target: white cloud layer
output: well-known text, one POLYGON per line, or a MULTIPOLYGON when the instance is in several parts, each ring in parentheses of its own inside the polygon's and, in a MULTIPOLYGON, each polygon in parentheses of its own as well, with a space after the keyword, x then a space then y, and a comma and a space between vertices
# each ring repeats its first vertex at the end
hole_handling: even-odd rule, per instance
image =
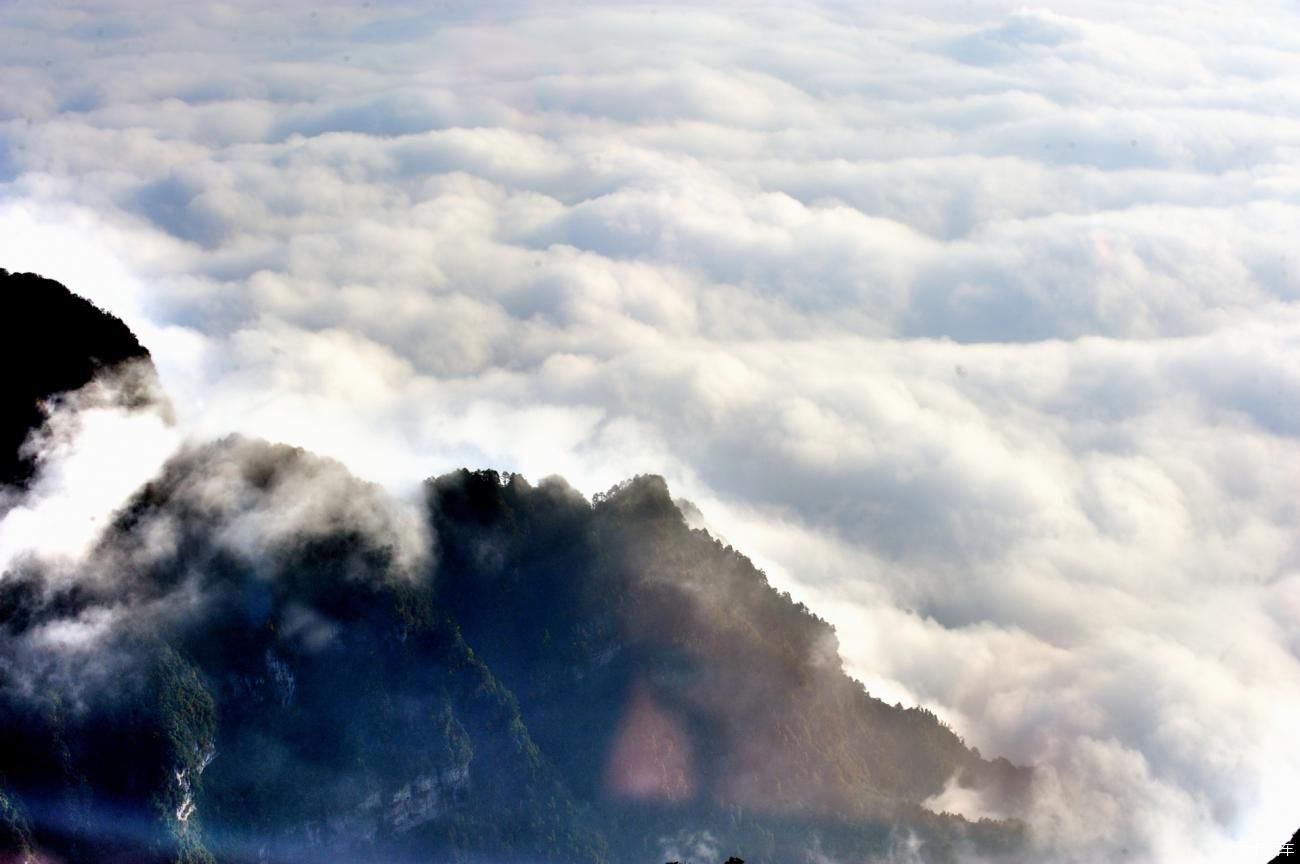
POLYGON ((151 349, 189 435, 243 431, 319 451, 396 490, 460 464, 565 476, 590 494, 636 472, 662 473, 727 539, 762 562, 775 580, 837 625, 848 666, 876 693, 930 706, 984 751, 1042 766, 1045 791, 1031 816, 1038 860, 1189 862, 1266 860, 1295 826, 1300 777, 1300 533, 1295 495, 1300 453, 1300 20, 1291 4, 1059 2, 1040 9, 999 2, 686 6, 504 2, 425 9, 403 5, 18 3, 0 24, 0 265, 51 275, 124 317, 151 349))

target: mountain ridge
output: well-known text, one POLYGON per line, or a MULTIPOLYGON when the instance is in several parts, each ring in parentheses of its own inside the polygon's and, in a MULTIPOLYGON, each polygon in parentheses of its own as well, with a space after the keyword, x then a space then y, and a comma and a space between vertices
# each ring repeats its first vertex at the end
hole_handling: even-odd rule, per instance
MULTIPOLYGON (((924 861, 952 861, 966 852, 1011 860, 1025 847, 1027 825, 928 812, 923 803, 953 782, 1023 805, 1033 780, 1030 770, 980 757, 931 712, 882 703, 843 671, 833 627, 773 587, 748 558, 687 522, 661 477, 640 475, 588 500, 557 477, 531 484, 520 475, 464 469, 428 479, 416 518, 337 463, 296 448, 234 436, 182 449, 117 515, 86 561, 70 569, 27 559, 0 576, 0 661, 0 857, 52 855, 86 861, 291 862, 343 855, 350 861, 661 861, 678 837, 696 837, 754 864, 817 855, 832 860, 870 860, 907 844, 924 861)), ((149 354, 100 351, 92 339, 70 366, 95 372, 149 354)), ((54 303, 25 311, 29 333, 55 331, 54 303)), ((110 315, 99 323, 129 349, 110 315)))

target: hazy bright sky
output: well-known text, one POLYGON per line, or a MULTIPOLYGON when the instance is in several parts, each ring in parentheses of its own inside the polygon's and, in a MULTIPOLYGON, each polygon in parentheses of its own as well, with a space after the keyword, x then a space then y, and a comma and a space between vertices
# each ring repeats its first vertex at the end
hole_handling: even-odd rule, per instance
MULTIPOLYGON (((701 509, 707 524, 838 627, 847 667, 883 698, 930 706, 983 752, 1041 766, 1045 791, 1031 817, 1044 860, 1188 862, 1265 861, 1300 819, 1300 512, 1300 15, 1293 3, 1091 2, 593 4, 530 2, 347 5, 14 2, 0 15, 0 266, 52 275, 126 319, 152 350, 188 437, 239 431, 312 448, 403 495, 424 477, 464 465, 564 476, 589 495, 635 473, 656 472, 701 509)), ((108 430, 116 464, 164 439, 108 430)), ((978 800, 941 802, 978 814, 978 800)))

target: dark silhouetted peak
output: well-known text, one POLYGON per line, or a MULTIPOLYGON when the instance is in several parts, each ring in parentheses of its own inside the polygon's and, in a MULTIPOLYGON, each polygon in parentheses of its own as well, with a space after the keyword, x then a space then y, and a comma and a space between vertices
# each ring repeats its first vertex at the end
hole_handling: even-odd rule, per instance
POLYGON ((958 845, 991 860, 1021 844, 1024 828, 1017 821, 970 821, 924 809, 950 783, 1002 795, 1029 782, 1024 768, 984 760, 929 711, 886 706, 844 673, 831 627, 769 583, 745 556, 684 523, 661 477, 639 477, 590 502, 557 477, 533 485, 517 474, 461 470, 426 482, 426 509, 395 501, 334 462, 299 449, 235 436, 181 451, 127 504, 78 573, 29 564, 0 581, 0 656, 12 659, 0 681, 0 856, 34 851, 77 861, 517 861, 626 864, 658 859, 688 825, 758 864, 795 860, 812 848, 835 860, 874 860, 890 854, 900 830, 923 843, 917 862, 949 864, 958 845))
MULTIPOLYGON (((454 615, 467 639, 519 700, 522 715, 543 751, 553 756, 574 792, 612 814, 647 806, 660 815, 657 830, 667 835, 675 821, 703 821, 723 844, 745 850, 763 832, 780 823, 784 835, 766 861, 797 857, 815 824, 845 861, 884 853, 889 824, 930 820, 935 831, 958 830, 923 809, 923 802, 956 780, 1005 800, 1024 790, 1030 778, 1024 768, 985 762, 931 712, 885 705, 843 672, 833 628, 771 585, 747 557, 687 525, 660 476, 636 477, 587 503, 577 496, 546 499, 544 490, 488 472, 459 471, 429 482, 429 501, 440 549, 433 587, 438 604, 454 615), (735 811, 753 814, 744 826, 732 822, 735 811)), ((990 850, 1019 836, 1015 823, 988 823, 959 829, 975 847, 990 850)), ((622 842, 642 844, 652 832, 643 835, 619 835, 622 842)))
MULTIPOLYGON (((24 440, 43 423, 42 403, 59 394, 79 389, 102 372, 132 360, 149 362, 149 353, 121 320, 70 291, 58 282, 30 273, 12 273, 0 268, 0 484, 27 484, 36 469, 35 459, 19 453, 24 440)), ((148 401, 142 389, 136 400, 148 401)))
POLYGON ((658 475, 638 475, 613 487, 605 493, 596 495, 594 501, 601 509, 618 514, 622 517, 643 520, 650 519, 685 524, 682 514, 674 502, 664 478, 658 475))

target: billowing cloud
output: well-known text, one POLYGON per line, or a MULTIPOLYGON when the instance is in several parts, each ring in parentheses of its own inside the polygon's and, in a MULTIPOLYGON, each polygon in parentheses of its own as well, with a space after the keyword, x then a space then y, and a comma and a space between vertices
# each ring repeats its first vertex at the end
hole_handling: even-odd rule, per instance
POLYGON ((55 399, 46 409, 44 424, 22 446, 39 465, 34 486, 26 491, 6 486, 0 494, 0 573, 31 557, 64 565, 80 563, 110 522, 113 515, 160 466, 180 443, 166 396, 158 391, 158 380, 147 360, 126 362, 75 391, 55 399))
POLYGON ((762 562, 774 580, 836 624, 849 668, 879 694, 928 706, 984 750, 1041 765, 1044 791, 1031 815, 1040 856, 1088 861, 1263 861, 1294 826, 1288 807, 1300 790, 1300 557, 1293 489, 1300 472, 1300 266, 1292 247, 1300 222, 1297 22, 1292 8, 1259 1, 1225 15, 1211 4, 849 4, 671 6, 498 3, 427 10, 397 4, 177 9, 144 1, 112 5, 11 3, 0 37, 0 265, 53 275, 125 318, 150 347, 186 433, 201 438, 237 431, 306 446, 396 490, 460 464, 566 476, 588 494, 638 472, 663 473, 720 534, 762 562))

